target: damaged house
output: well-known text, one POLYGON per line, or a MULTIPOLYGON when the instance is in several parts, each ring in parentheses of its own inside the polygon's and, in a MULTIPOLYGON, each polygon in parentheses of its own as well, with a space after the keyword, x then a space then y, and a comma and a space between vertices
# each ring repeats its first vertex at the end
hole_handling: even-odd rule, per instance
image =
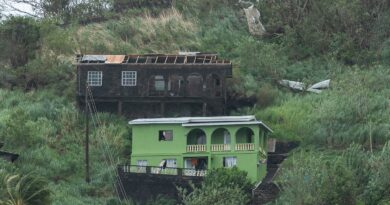
POLYGON ((217 54, 192 52, 190 53, 181 53, 177 55, 148 54, 146 55, 78 55, 76 59, 77 69, 77 99, 80 106, 84 106, 86 92, 91 92, 98 111, 116 112, 133 118, 146 117, 223 115, 225 112, 227 79, 232 77, 232 65, 230 61, 217 59, 217 54))

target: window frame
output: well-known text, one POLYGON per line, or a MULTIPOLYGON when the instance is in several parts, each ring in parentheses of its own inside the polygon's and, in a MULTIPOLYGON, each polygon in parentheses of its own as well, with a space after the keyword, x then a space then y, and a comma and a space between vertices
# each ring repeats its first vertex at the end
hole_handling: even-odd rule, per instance
POLYGON ((160 141, 173 141, 174 133, 173 135, 173 130, 159 130, 158 133, 158 140, 160 141), (170 132, 171 134, 171 135, 170 139, 167 140, 167 139, 164 135, 163 133, 165 132, 170 132))
POLYGON ((225 156, 227 157, 223 157, 223 167, 228 168, 236 167, 237 165, 237 157, 235 156, 225 156), (227 160, 228 159, 234 159, 233 162, 234 160, 234 165, 230 166, 228 165, 227 160))
POLYGON ((154 78, 154 90, 158 92, 164 92, 166 88, 165 81, 165 77, 162 75, 155 75, 154 78))
POLYGON ((137 85, 137 71, 122 71, 121 74, 121 86, 132 87, 138 86, 137 85))
POLYGON ((102 86, 103 78, 103 71, 88 71, 87 74, 87 82, 88 86, 95 87, 102 86))

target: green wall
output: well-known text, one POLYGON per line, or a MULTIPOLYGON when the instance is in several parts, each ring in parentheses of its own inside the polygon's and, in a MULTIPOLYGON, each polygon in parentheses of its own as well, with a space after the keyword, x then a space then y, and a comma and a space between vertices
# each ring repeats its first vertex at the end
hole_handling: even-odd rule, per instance
POLYGON ((261 156, 259 152, 259 148, 266 150, 266 137, 264 133, 258 125, 250 125, 240 126, 236 125, 191 127, 184 127, 180 124, 148 124, 144 125, 132 125, 133 133, 133 150, 131 158, 131 164, 136 165, 138 160, 148 160, 148 166, 158 166, 163 159, 176 159, 177 167, 184 168, 184 157, 208 157, 208 168, 214 168, 223 167, 223 157, 237 157, 237 168, 247 172, 250 179, 254 182, 261 180, 265 176, 266 168, 266 164, 260 164, 259 161, 261 156), (197 144, 197 140, 193 138, 187 139, 188 132, 195 129, 201 129, 206 135, 206 152, 186 152, 186 147, 187 143, 192 144, 197 144), (242 132, 236 132, 244 127, 250 128, 254 134, 252 141, 255 145, 255 151, 234 151, 235 143, 247 143, 247 136, 242 132), (223 133, 224 129, 228 130, 231 136, 231 150, 222 152, 210 152, 211 144, 224 144, 223 133), (173 141, 159 141, 159 130, 173 130, 173 141))

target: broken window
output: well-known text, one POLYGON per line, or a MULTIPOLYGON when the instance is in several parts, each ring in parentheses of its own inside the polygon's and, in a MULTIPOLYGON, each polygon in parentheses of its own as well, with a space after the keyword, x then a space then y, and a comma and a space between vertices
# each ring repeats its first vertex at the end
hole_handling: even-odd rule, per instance
POLYGON ((207 89, 209 94, 213 97, 221 97, 222 95, 222 86, 220 77, 216 74, 212 74, 208 76, 207 79, 206 84, 207 82, 207 89))
POLYGON ((136 86, 137 82, 137 72, 135 71, 122 71, 122 86, 136 86))
POLYGON ((188 84, 187 85, 187 92, 189 96, 201 96, 203 92, 203 79, 201 75, 196 73, 189 75, 187 79, 188 84))
POLYGON ((158 75, 154 77, 154 87, 155 91, 164 91, 165 89, 165 84, 164 77, 162 75, 158 75))
POLYGON ((102 86, 102 71, 88 71, 87 76, 87 82, 89 86, 102 86))
POLYGON ((182 76, 176 75, 172 75, 169 80, 168 83, 168 90, 169 96, 181 96, 182 94, 182 90, 184 85, 184 81, 182 76))
POLYGON ((159 133, 159 141, 172 141, 173 139, 173 131, 171 130, 160 130, 159 133))

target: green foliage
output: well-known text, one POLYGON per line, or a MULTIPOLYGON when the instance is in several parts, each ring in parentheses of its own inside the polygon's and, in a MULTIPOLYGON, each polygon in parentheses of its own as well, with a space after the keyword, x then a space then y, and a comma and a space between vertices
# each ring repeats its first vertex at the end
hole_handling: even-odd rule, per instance
POLYGON ((369 181, 363 195, 364 200, 367 205, 382 204, 387 204, 390 200, 390 145, 389 141, 383 148, 381 152, 376 156, 371 157, 370 162, 371 168, 369 177, 369 181))
POLYGON ((346 150, 339 153, 315 150, 308 150, 295 153, 292 158, 284 165, 278 178, 279 185, 283 188, 281 196, 275 204, 365 204, 369 205, 374 204, 385 204, 389 202, 390 194, 389 189, 390 183, 389 166, 389 143, 387 143, 380 151, 375 153, 367 152, 359 145, 353 144, 346 150))
POLYGON ((185 205, 200 205, 204 204, 231 205, 241 205, 248 204, 250 200, 250 195, 253 185, 247 177, 247 173, 239 170, 235 167, 231 169, 220 168, 210 171, 205 178, 203 183, 202 183, 201 187, 192 187, 193 191, 189 193, 186 189, 179 188, 179 195, 182 199, 182 203, 185 205))
POLYGON ((324 99, 320 105, 316 108, 316 112, 312 114, 314 124, 311 137, 314 143, 324 143, 333 146, 346 146, 353 142, 360 143, 369 146, 383 145, 389 138, 388 131, 389 127, 386 124, 389 115, 385 96, 389 93, 388 80, 389 76, 387 69, 378 66, 375 70, 360 72, 352 71, 340 76, 338 83, 333 84, 334 89, 330 92, 322 95, 324 99))
POLYGON ((293 156, 290 169, 283 172, 279 179, 279 183, 283 188, 282 194, 280 200, 282 202, 288 202, 292 204, 355 204, 355 200, 357 195, 356 191, 357 185, 353 178, 353 174, 345 165, 345 161, 341 158, 334 157, 336 158, 327 159, 325 155, 316 153, 312 151, 301 151, 301 152, 293 156))
POLYGON ((66 99, 57 95, 53 92, 45 91, 30 92, 26 94, 19 91, 0 90, 0 141, 5 142, 4 149, 20 154, 19 159, 13 163, 14 168, 1 165, 10 173, 18 172, 25 173, 35 171, 50 181, 49 188, 54 193, 53 204, 103 204, 106 198, 115 196, 114 188, 115 174, 115 167, 107 166, 105 156, 109 151, 116 163, 127 161, 131 147, 129 146, 131 134, 125 120, 108 114, 100 114, 100 118, 103 123, 101 127, 95 127, 91 133, 90 152, 92 181, 90 185, 84 184, 84 154, 83 150, 84 136, 84 118, 79 115, 75 107, 66 99))
POLYGON ((21 205, 36 204, 47 205, 51 204, 50 197, 51 193, 48 188, 48 184, 47 180, 43 178, 30 173, 31 174, 19 175, 5 175, 2 172, 1 182, 2 180, 0 191, 0 196, 3 195, 0 200, 0 204, 5 205, 21 205))
POLYGON ((185 205, 201 205, 205 204, 224 205, 244 205, 249 203, 249 199, 245 193, 239 188, 235 186, 233 187, 228 187, 222 186, 218 184, 214 184, 211 186, 202 186, 202 188, 196 188, 189 194, 183 196, 182 203, 185 205))
POLYGON ((269 28, 269 32, 274 33, 278 36, 281 35, 283 43, 288 47, 289 56, 295 59, 304 59, 313 56, 326 55, 330 55, 348 64, 360 63, 364 64, 371 61, 375 60, 368 49, 378 49, 377 45, 387 36, 383 34, 389 29, 382 26, 388 24, 389 20, 388 15, 389 4, 386 0, 370 1, 364 1, 358 0, 350 1, 338 0, 340 1, 321 0, 303 1, 295 0, 293 1, 260 1, 257 6, 261 9, 263 21, 266 28, 269 28), (371 35, 376 32, 379 35, 371 35), (281 14, 283 15, 275 15, 275 13, 281 14))
POLYGON ((237 167, 230 168, 232 169, 219 168, 212 170, 208 173, 204 180, 204 185, 207 186, 211 186, 216 187, 220 186, 229 187, 233 187, 235 186, 240 189, 246 193, 250 193, 253 187, 253 185, 249 179, 247 177, 247 173, 244 171, 239 170, 237 167))
POLYGON ((3 46, 0 52, 1 57, 10 61, 11 66, 14 68, 25 65, 29 60, 35 58, 34 51, 39 48, 39 43, 40 37, 39 26, 36 20, 28 17, 15 17, 11 16, 11 17, 1 22, 0 27, 1 45, 3 46))

